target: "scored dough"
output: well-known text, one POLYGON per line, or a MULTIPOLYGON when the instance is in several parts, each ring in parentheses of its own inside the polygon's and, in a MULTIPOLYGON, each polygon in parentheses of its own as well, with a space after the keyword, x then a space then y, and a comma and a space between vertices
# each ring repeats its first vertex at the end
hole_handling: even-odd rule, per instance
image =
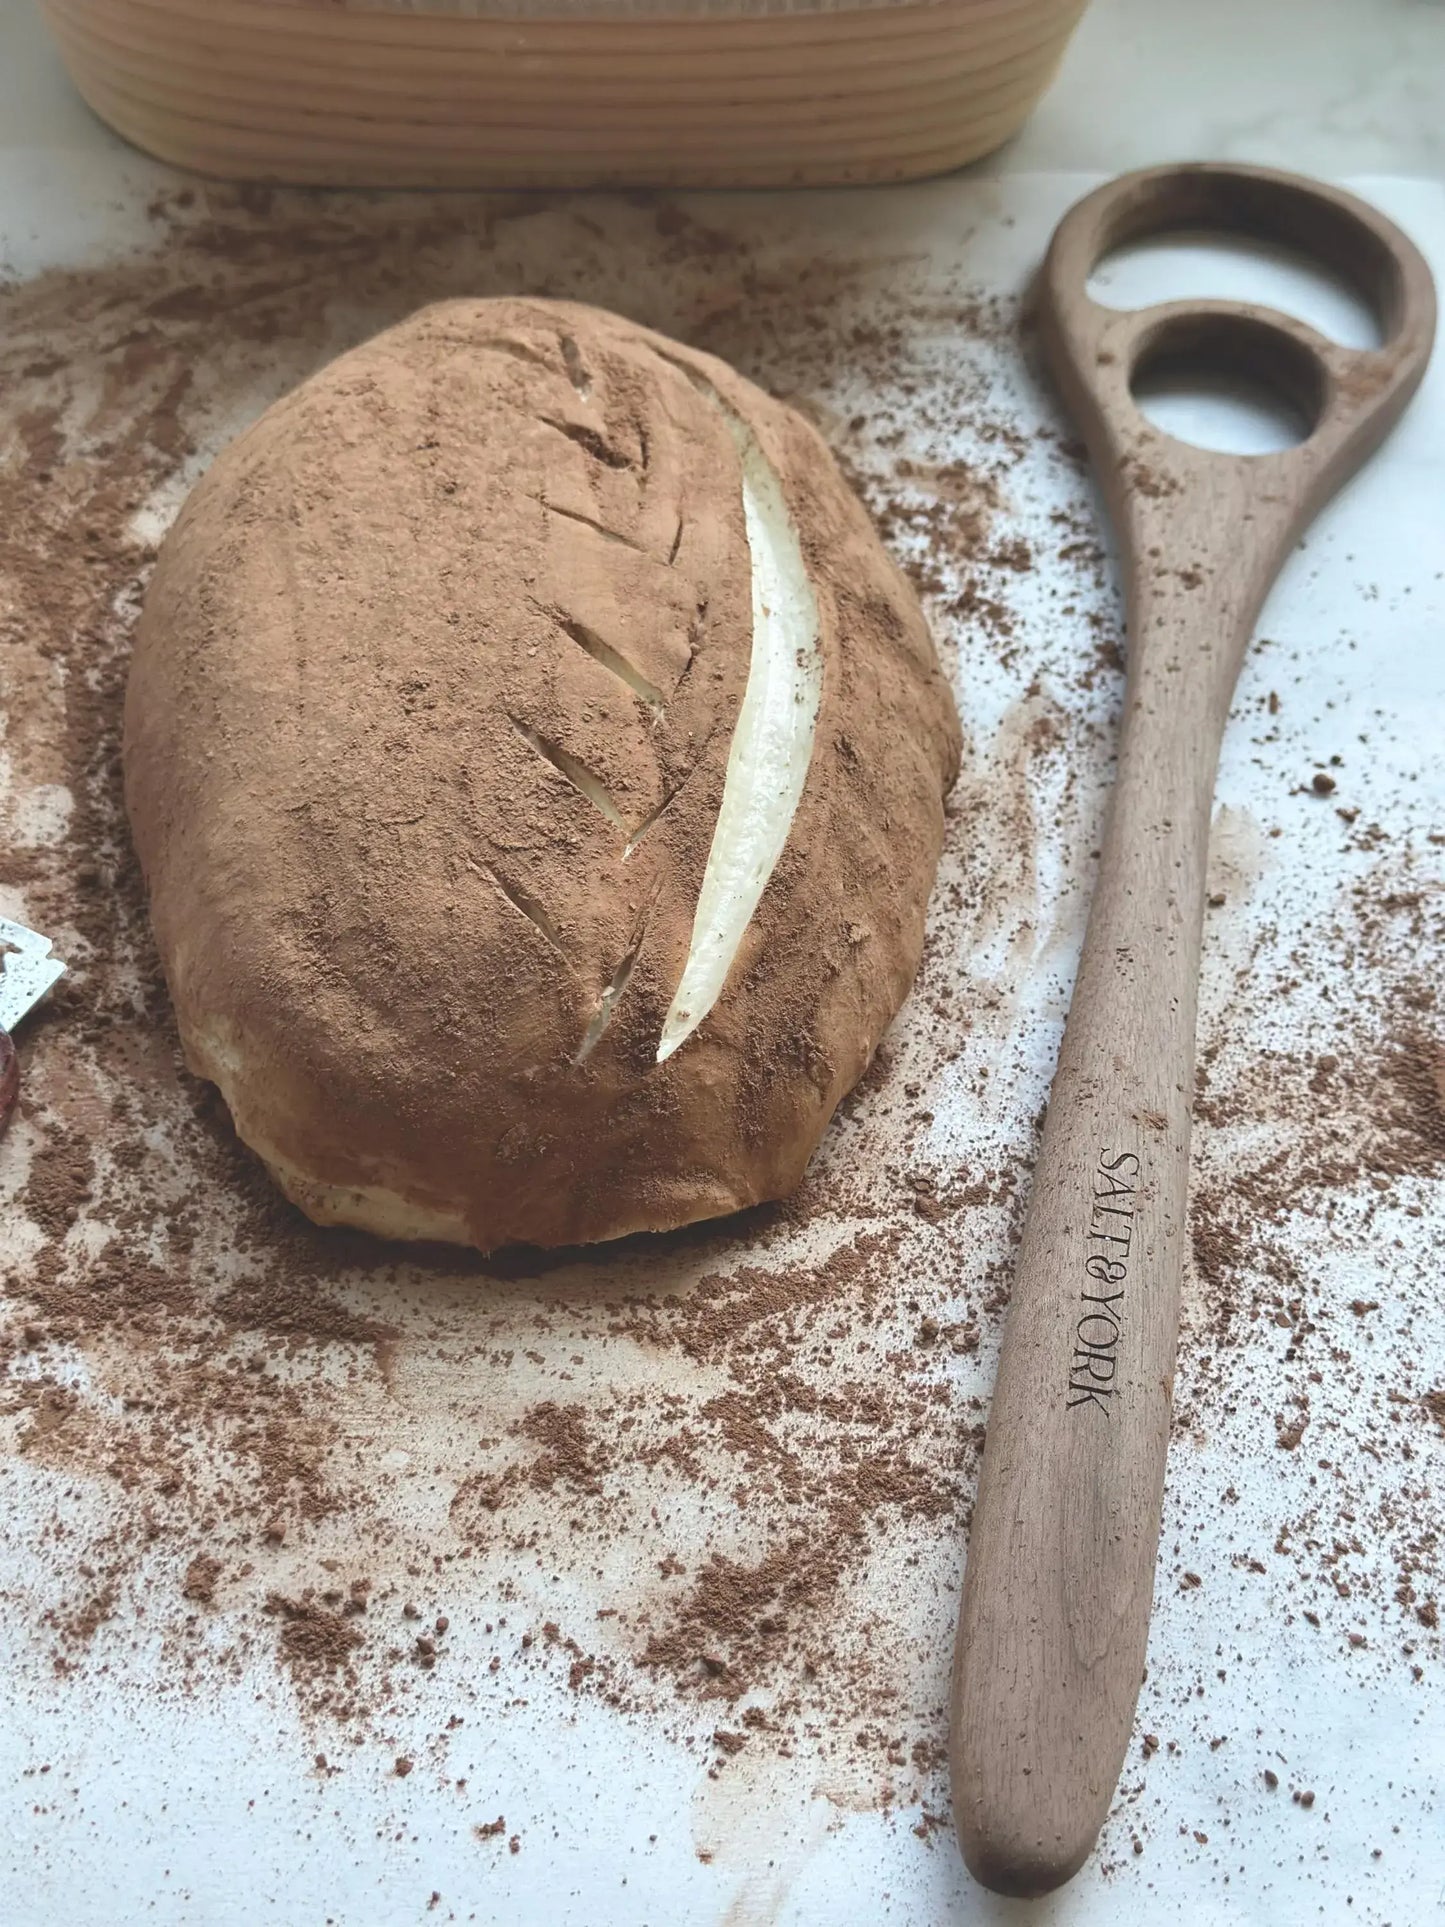
POLYGON ((956 714, 916 600, 812 427, 717 360, 579 304, 523 299, 440 303, 341 357, 275 406, 213 463, 163 545, 138 629, 126 711, 127 802, 188 1063, 222 1090, 240 1134, 309 1215, 397 1237, 553 1245, 673 1226, 783 1195, 796 1184, 836 1105, 862 1072, 914 975, 959 742, 956 714))

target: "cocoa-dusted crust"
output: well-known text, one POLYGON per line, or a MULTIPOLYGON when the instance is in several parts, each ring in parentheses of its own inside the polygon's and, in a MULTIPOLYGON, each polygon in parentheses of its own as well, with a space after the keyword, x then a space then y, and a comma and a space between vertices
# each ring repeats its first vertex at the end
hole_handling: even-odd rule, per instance
POLYGON ((782 1195, 795 1186, 836 1104, 858 1078, 913 977, 959 744, 957 718, 916 601, 812 427, 716 360, 586 306, 536 299, 440 303, 341 357, 268 412, 211 466, 161 549, 137 635, 126 708, 126 799, 189 1062, 222 1090, 240 1132, 310 1215, 398 1235, 554 1245, 676 1225, 782 1195), (781 478, 820 605, 823 695, 811 768, 790 836, 715 1008, 673 1058, 654 1063, 662 1022, 683 966, 750 656, 751 594, 738 457, 725 418, 690 373, 746 422, 781 478), (634 832, 659 811, 637 846, 537 751, 528 734, 595 776, 634 832), (584 1062, 575 1061, 601 993, 635 945, 635 964, 606 1031, 584 1062), (610 649, 662 699, 656 709, 606 664, 610 649))

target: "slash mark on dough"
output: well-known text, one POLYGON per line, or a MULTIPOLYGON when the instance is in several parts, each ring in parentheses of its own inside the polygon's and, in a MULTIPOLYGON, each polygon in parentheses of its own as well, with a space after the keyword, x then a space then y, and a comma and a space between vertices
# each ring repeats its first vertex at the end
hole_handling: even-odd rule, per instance
POLYGON ((631 539, 585 513, 561 507, 542 496, 533 497, 549 513, 563 518, 588 528, 607 540, 624 546, 639 554, 650 556, 651 552, 642 544, 631 539))
POLYGON ((624 830, 628 828, 627 822, 602 784, 582 764, 555 745, 548 742, 514 717, 509 717, 513 727, 525 743, 559 775, 584 797, 613 825, 624 830))
POLYGON ((601 995, 573 1062, 579 1065, 588 1058, 604 1034, 629 983, 642 945, 653 903, 649 903, 628 949, 601 995))
POLYGON ((571 961, 559 934, 541 904, 527 892, 505 880, 491 865, 473 866, 484 874, 514 909, 534 926, 554 950, 571 966, 571 961))
POLYGON ((663 693, 624 656, 586 625, 553 609, 548 612, 552 621, 596 662, 620 681, 659 717, 666 705, 663 693))
POLYGON ((608 467, 617 470, 630 469, 633 465, 628 455, 614 447, 596 430, 584 424, 573 423, 539 413, 537 418, 543 425, 566 438, 594 459, 608 467))
POLYGON ((560 350, 573 388, 583 400, 589 400, 592 393, 592 384, 576 340, 571 335, 563 334, 559 340, 560 350))

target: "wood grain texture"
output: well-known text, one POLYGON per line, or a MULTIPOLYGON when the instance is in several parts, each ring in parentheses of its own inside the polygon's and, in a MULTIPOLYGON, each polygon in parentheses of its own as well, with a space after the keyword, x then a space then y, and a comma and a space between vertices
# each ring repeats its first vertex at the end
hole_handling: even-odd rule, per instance
POLYGON ((1129 668, 1116 778, 1099 873, 1022 1236, 971 1532, 954 1676, 952 1767, 956 1825, 967 1864, 981 1881, 1005 1894, 1038 1895, 1067 1881, 1088 1855, 1115 1788, 1142 1679, 1159 1531, 1185 1234, 1196 999, 1211 800, 1223 724, 1257 613, 1284 559, 1315 512, 1386 434, 1422 378, 1434 333, 1435 301, 1427 265, 1401 233, 1354 197, 1266 170, 1200 166, 1143 171, 1096 191, 1064 217, 1042 268, 1040 311, 1045 348, 1064 398, 1085 437, 1120 539, 1127 591, 1129 668), (1305 248, 1354 282, 1382 316, 1383 348, 1347 351, 1286 315, 1240 304, 1185 302, 1125 313, 1102 308, 1083 292, 1090 270, 1111 248, 1150 231, 1212 226, 1305 248), (1130 399, 1135 374, 1174 357, 1237 368, 1284 390, 1314 426, 1301 445, 1278 454, 1238 458, 1188 447, 1147 422, 1130 399))
POLYGON ((1018 128, 1051 78, 1086 0, 891 0, 859 6, 832 1, 802 10, 710 5, 545 5, 341 8, 310 0, 43 0, 44 11, 76 86, 95 111, 135 144, 177 165, 228 178, 357 186, 777 185, 896 180, 949 169, 991 150, 1018 128))

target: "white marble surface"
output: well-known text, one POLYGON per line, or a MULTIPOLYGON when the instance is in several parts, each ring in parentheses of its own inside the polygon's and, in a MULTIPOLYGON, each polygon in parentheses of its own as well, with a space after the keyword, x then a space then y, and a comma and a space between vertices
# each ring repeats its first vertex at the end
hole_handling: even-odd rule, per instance
POLYGON ((1008 169, 1077 169, 1116 171, 1175 157, 1245 160, 1331 176, 1370 172, 1440 177, 1445 170, 1445 5, 1439 0, 1095 0, 1076 34, 1058 80, 1027 129, 993 164, 1008 169))

